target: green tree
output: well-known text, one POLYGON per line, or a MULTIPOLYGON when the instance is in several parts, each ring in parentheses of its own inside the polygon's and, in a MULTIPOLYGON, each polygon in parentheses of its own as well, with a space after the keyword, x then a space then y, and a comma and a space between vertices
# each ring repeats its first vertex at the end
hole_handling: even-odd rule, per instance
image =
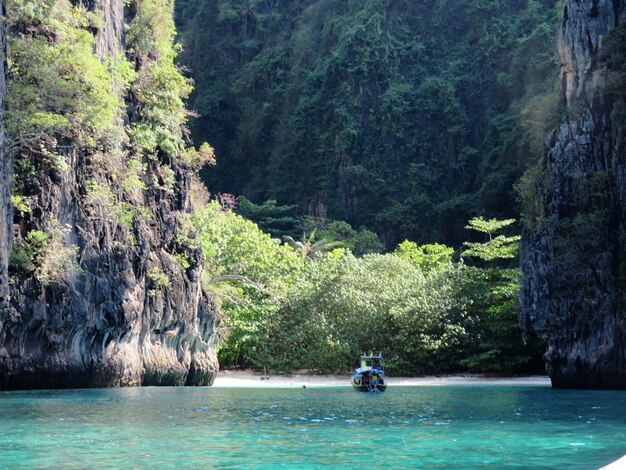
POLYGON ((337 242, 325 239, 322 239, 315 241, 315 229, 308 237, 305 232, 299 242, 290 236, 284 236, 283 239, 288 246, 289 246, 302 256, 302 258, 317 259, 324 253, 331 251, 336 248, 342 246, 342 242, 337 242))
POLYGON ((419 246, 415 243, 407 240, 398 245, 394 253, 400 257, 415 264, 424 272, 443 269, 452 263, 452 256, 454 253, 454 249, 440 244, 432 244, 419 246))
POLYGON ((465 242, 464 245, 468 248, 461 254, 464 256, 471 256, 476 257, 485 261, 491 261, 501 259, 510 259, 518 257, 518 244, 521 237, 516 235, 512 236, 499 235, 493 236, 500 230, 515 223, 515 219, 499 220, 494 219, 486 220, 481 217, 477 217, 470 220, 465 228, 486 234, 489 240, 481 243, 477 242, 465 242))
POLYGON ((517 257, 519 236, 496 235, 497 232, 514 224, 516 220, 489 220, 479 217, 470 220, 465 228, 486 234, 489 239, 483 243, 464 243, 468 248, 462 255, 480 259, 488 265, 482 268, 468 267, 465 288, 467 297, 471 299, 472 316, 476 321, 474 331, 474 349, 462 363, 471 369, 475 370, 499 372, 520 370, 530 365, 537 366, 542 353, 538 342, 534 337, 526 344, 519 325, 519 290, 521 279, 520 268, 496 267, 497 260, 509 260, 517 257))
POLYGON ((261 204, 255 204, 243 195, 239 200, 237 212, 246 218, 256 223, 264 231, 269 233, 273 236, 279 238, 288 235, 293 236, 297 233, 298 221, 295 210, 297 205, 278 205, 276 200, 271 200, 265 201, 261 204))
POLYGON ((257 367, 262 366, 258 352, 259 347, 268 340, 268 331, 276 321, 280 303, 288 287, 303 269, 301 257, 289 247, 276 243, 269 235, 264 233, 253 223, 230 211, 224 212, 216 201, 196 213, 194 222, 206 261, 203 282, 214 295, 225 312, 224 325, 227 331, 227 337, 219 354, 220 363, 224 366, 257 367), (218 283, 213 281, 223 279, 218 283))
MULTIPOLYGON (((124 57, 117 57, 109 63, 102 62, 94 52, 95 39, 88 29, 94 27, 95 16, 79 6, 72 7, 69 1, 40 0, 33 2, 22 0, 9 0, 7 5, 10 32, 9 39, 10 54, 7 108, 7 129, 10 153, 20 154, 20 164, 28 164, 34 167, 61 168, 65 160, 58 148, 63 141, 71 141, 75 145, 93 150, 97 149, 112 150, 121 142, 123 134, 118 132, 116 125, 125 106, 116 90, 120 84, 115 81, 113 71, 126 66, 124 57), (52 34, 56 40, 49 40, 52 34)), ((121 87, 129 87, 129 81, 122 81, 121 87)))

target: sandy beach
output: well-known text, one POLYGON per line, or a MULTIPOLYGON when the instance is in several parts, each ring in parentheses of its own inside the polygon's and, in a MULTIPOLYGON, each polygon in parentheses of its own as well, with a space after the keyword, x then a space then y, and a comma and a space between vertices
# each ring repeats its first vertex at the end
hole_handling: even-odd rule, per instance
MULTIPOLYGON (((215 387, 321 387, 350 386, 350 375, 339 375, 325 376, 303 374, 281 375, 267 374, 267 377, 260 372, 250 371, 220 371, 214 383, 215 387)), ((546 376, 510 377, 495 377, 473 374, 471 375, 448 376, 404 377, 388 377, 387 382, 390 387, 397 386, 456 386, 479 385, 508 386, 550 386, 550 379, 546 376)))

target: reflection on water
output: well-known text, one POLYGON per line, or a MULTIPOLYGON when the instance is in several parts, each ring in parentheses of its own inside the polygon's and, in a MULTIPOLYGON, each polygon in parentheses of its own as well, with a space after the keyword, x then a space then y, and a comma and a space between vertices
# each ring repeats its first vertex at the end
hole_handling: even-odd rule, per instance
POLYGON ((346 388, 269 389, 145 388, 17 392, 0 392, 0 468, 130 468, 165 467, 203 468, 344 467, 481 468, 593 469, 602 466, 626 453, 626 403, 622 392, 557 391, 544 387, 470 387, 391 387, 385 394, 361 394, 346 388))

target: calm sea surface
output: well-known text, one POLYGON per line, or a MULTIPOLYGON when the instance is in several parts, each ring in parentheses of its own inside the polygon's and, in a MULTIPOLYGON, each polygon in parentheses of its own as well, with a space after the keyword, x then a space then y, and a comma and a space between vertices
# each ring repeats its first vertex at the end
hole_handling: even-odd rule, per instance
POLYGON ((335 467, 477 469, 596 469, 626 454, 626 393, 614 392, 561 391, 543 387, 390 387, 385 394, 360 394, 347 387, 327 388, 256 389, 200 388, 144 388, 11 392, 0 392, 0 468, 310 468, 335 467))

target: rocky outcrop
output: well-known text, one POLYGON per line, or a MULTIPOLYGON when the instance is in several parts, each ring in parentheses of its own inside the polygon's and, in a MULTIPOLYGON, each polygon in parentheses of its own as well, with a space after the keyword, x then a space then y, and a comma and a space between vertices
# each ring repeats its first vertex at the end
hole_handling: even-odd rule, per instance
MULTIPOLYGON (((9 296, 8 287, 8 262, 10 253, 11 239, 10 227, 12 226, 11 220, 12 218, 10 208, 10 177, 11 169, 10 160, 6 159, 3 151, 4 143, 4 115, 6 91, 7 58, 6 53, 6 24, 3 19, 0 28, 0 62, 2 69, 0 72, 0 310, 9 296)), ((6 4, 4 0, 0 4, 2 11, 2 18, 6 18, 6 4)))
MULTIPOLYGON (((47 256, 51 259, 45 279, 32 268, 11 267, 10 300, 0 313, 0 389, 92 387, 151 385, 211 385, 217 371, 216 353, 219 319, 215 306, 201 286, 202 254, 191 229, 183 224, 191 211, 191 169, 183 160, 171 159, 166 163, 147 157, 134 188, 115 195, 116 207, 132 215, 132 222, 104 212, 110 194, 107 184, 116 187, 114 161, 98 152, 85 152, 68 144, 63 151, 66 166, 33 176, 23 186, 30 205, 27 214, 16 210, 15 220, 2 228, 15 225, 14 247, 25 246, 27 234, 49 232, 47 256), (104 188, 98 203, 93 187, 104 188)), ((86 8, 102 11, 103 23, 94 31, 96 52, 103 57, 124 51, 124 18, 132 14, 123 0, 82 1, 86 8)), ((127 127, 141 114, 132 95, 128 96, 127 127)), ((116 158, 128 165, 128 148, 122 148, 116 158)), ((0 244, 0 263, 6 250, 6 236, 0 244)))
POLYGON ((537 182, 537 213, 523 235, 521 259, 523 282, 521 293, 521 324, 528 331, 535 331, 547 346, 546 359, 548 372, 555 387, 626 389, 626 148, 624 119, 618 113, 623 105, 625 84, 619 85, 620 76, 613 74, 614 63, 624 45, 619 37, 611 39, 626 23, 626 0, 564 0, 558 38, 558 45, 561 62, 560 76, 566 109, 560 124, 548 137, 540 177, 537 182), (609 54, 607 48, 617 49, 609 54))
POLYGON ((98 0, 96 7, 100 9, 103 13, 104 17, 102 28, 96 32, 96 53, 101 56, 111 56, 124 50, 123 40, 124 38, 124 29, 125 19, 124 4, 123 0, 98 0))

